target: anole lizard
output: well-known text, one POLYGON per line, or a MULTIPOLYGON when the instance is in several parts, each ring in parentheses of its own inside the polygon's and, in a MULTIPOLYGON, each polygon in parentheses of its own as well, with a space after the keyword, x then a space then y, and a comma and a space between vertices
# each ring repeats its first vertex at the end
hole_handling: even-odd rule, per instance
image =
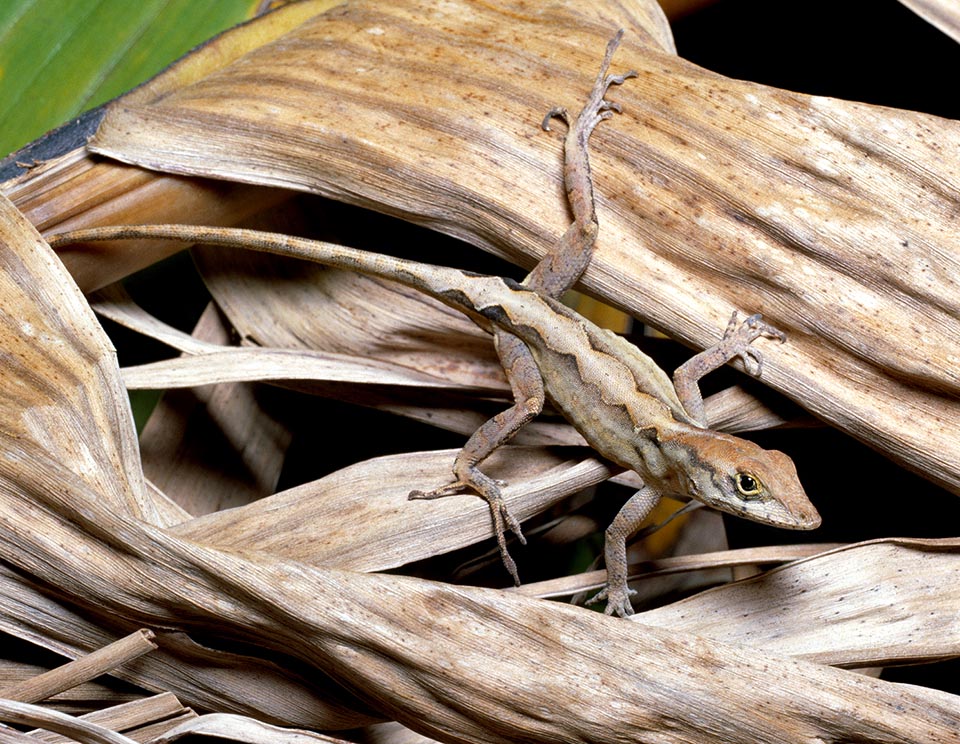
MULTIPOLYGON (((574 283, 587 264, 597 231, 586 146, 592 128, 618 107, 602 99, 609 85, 622 82, 626 76, 604 77, 620 34, 608 46, 605 62, 588 104, 569 128, 566 143, 565 181, 575 220, 555 251, 537 266, 523 283, 424 264, 312 240, 250 230, 182 225, 111 226, 62 233, 49 239, 51 246, 99 240, 162 239, 244 248, 312 261, 399 282, 420 291, 466 314, 494 336, 518 404, 486 423, 474 434, 455 463, 456 483, 431 492, 413 492, 412 497, 433 497, 472 487, 490 503, 502 554, 516 581, 516 570, 505 549, 504 521, 519 534, 519 526, 505 510, 498 484, 475 467, 539 411, 546 396, 599 454, 639 474, 646 485, 628 501, 606 532, 607 587, 595 599, 607 598, 606 613, 632 614, 627 583, 626 541, 665 493, 685 496, 730 513, 775 526, 812 530, 821 519, 804 493, 791 460, 780 452, 765 450, 749 441, 706 429, 698 381, 704 374, 736 357, 752 363, 758 375, 762 359, 749 345, 760 336, 783 339, 783 335, 753 315, 737 327, 735 314, 721 342, 691 359, 676 371, 673 383, 655 363, 627 340, 588 321, 553 298, 574 283)), ((566 115, 557 109, 545 119, 566 115)))
MULTIPOLYGON (((568 125, 564 144, 564 187, 574 220, 554 249, 545 255, 521 283, 524 287, 556 300, 574 286, 590 262, 599 229, 596 213, 588 152, 589 139, 597 124, 621 110, 619 104, 604 100, 609 88, 637 75, 633 70, 618 76, 606 74, 624 32, 621 28, 608 43, 603 61, 589 96, 579 115, 572 122, 567 110, 559 106, 548 112, 540 126, 548 132, 553 118, 561 118, 568 125)), ((468 489, 480 494, 490 505, 501 557, 515 584, 520 585, 519 574, 506 546, 505 525, 525 544, 520 525, 508 511, 501 495, 500 485, 479 469, 480 464, 542 411, 545 401, 544 384, 534 356, 522 341, 502 328, 493 328, 495 348, 511 389, 514 405, 485 422, 468 440, 456 458, 453 469, 455 481, 429 492, 414 490, 409 498, 430 499, 458 493, 468 489)))

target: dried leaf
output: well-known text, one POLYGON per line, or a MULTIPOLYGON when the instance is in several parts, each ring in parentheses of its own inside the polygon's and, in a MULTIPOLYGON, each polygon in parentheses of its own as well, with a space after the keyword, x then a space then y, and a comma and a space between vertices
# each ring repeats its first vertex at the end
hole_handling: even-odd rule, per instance
POLYGON ((266 724, 251 718, 227 714, 208 714, 186 722, 154 740, 153 744, 166 744, 177 740, 185 736, 203 736, 240 742, 247 744, 314 744, 319 741, 335 744, 350 744, 347 740, 334 738, 313 732, 302 730, 284 729, 266 724))
POLYGON ((64 665, 14 685, 0 689, 0 697, 21 702, 34 703, 105 674, 109 674, 113 669, 146 653, 155 649, 157 645, 153 642, 154 634, 151 630, 141 629, 136 632, 64 665))
POLYGON ((288 34, 187 87, 154 95, 149 86, 114 104, 93 141, 97 152, 152 168, 302 189, 405 217, 527 264, 549 249, 568 219, 561 208, 557 141, 537 131, 535 113, 572 100, 571 89, 588 90, 597 52, 617 25, 630 28, 615 64, 639 70, 640 78, 615 92, 627 113, 596 133, 593 149, 602 232, 584 284, 593 292, 681 339, 705 346, 715 340, 733 308, 760 312, 789 335, 790 343, 767 349, 764 379, 812 412, 934 481, 960 492, 960 441, 950 423, 960 417, 955 359, 960 355, 954 331, 958 291, 954 220, 960 176, 948 154, 960 147, 960 125, 935 117, 777 90, 709 73, 675 56, 651 22, 655 3, 620 5, 558 5, 545 14, 524 7, 447 3, 441 9, 412 2, 358 3, 310 19, 288 34))
MULTIPOLYGON (((321 685, 322 675, 306 682, 299 674, 260 658, 239 655, 201 646, 182 633, 158 633, 159 649, 142 658, 134 665, 113 671, 116 677, 152 691, 171 690, 187 704, 204 710, 214 709, 252 716, 264 721, 311 728, 345 728, 359 726, 374 720, 370 715, 356 712, 362 706, 357 700, 343 694, 339 696, 321 685)), ((128 629, 115 617, 97 622, 87 615, 55 600, 33 583, 0 566, 0 630, 73 659, 113 641, 128 629)))
POLYGON ((319 380, 380 385, 408 385, 441 389, 459 388, 456 384, 449 384, 414 371, 366 360, 341 355, 301 350, 247 348, 222 348, 199 355, 182 357, 123 369, 123 382, 128 389, 166 389, 244 381, 319 380))
MULTIPOLYGON (((143 736, 143 728, 160 721, 169 727, 172 719, 195 718, 196 714, 186 710, 172 693, 167 692, 100 710, 82 717, 85 721, 114 731, 121 732, 138 742, 148 741, 143 736)), ((39 730, 30 732, 32 738, 41 740, 47 744, 64 744, 71 740, 58 734, 39 730)))
MULTIPOLYGON (((250 384, 236 383, 182 391, 167 391, 153 409, 140 437, 141 453, 145 475, 151 483, 191 514, 196 515, 245 504, 273 493, 276 489, 292 434, 268 401, 266 405, 257 387, 250 384)), ((194 330, 196 340, 207 343, 226 343, 229 333, 216 309, 209 305, 194 330)))
POLYGON ((587 612, 490 590, 454 586, 395 576, 357 573, 268 560, 262 553, 255 562, 173 537, 163 531, 104 508, 90 489, 32 444, 4 439, 3 446, 45 466, 25 473, 0 460, 0 547, 11 560, 64 591, 79 591, 98 613, 122 613, 147 624, 216 625, 222 635, 284 652, 325 671, 410 728, 444 740, 503 741, 591 740, 600 742, 655 737, 666 743, 708 739, 720 729, 728 739, 763 742, 868 740, 917 743, 949 740, 960 725, 960 702, 955 696, 915 687, 882 682, 845 671, 587 612), (14 510, 25 515, 15 527, 5 518, 14 510), (116 550, 114 535, 124 535, 123 552, 116 550), (75 548, 65 553, 55 546, 66 543, 75 548))
MULTIPOLYGON (((0 720, 9 723, 31 726, 37 726, 63 735, 83 744, 137 744, 134 740, 105 728, 76 717, 28 703, 0 699, 0 720)), ((24 737, 22 743, 33 740, 29 737, 24 737)))
MULTIPOLYGON (((763 652, 499 592, 386 575, 317 568, 259 553, 249 559, 176 536, 140 518, 136 504, 118 505, 103 498, 102 484, 82 478, 44 436, 34 438, 2 425, 0 435, 0 550, 9 564, 83 606, 89 614, 152 626, 192 628, 216 627, 219 635, 298 659, 361 695, 370 705, 415 730, 444 740, 503 741, 591 740, 600 742, 657 737, 662 742, 701 740, 722 729, 730 739, 759 741, 867 739, 918 743, 948 740, 960 725, 960 703, 956 697, 921 688, 886 683, 817 664, 768 655, 763 652)), ((27 226, 4 219, 3 266, 22 266, 20 254, 52 257, 27 226)), ((41 297, 26 306, 38 321, 70 309, 61 296, 41 297)), ((81 308, 69 316, 69 332, 91 334, 95 326, 89 310, 81 308)), ((0 410, 5 420, 17 420, 34 396, 24 394, 0 410)), ((23 338, 24 325, 10 316, 0 316, 4 339, 23 338)), ((38 377, 15 366, 6 385, 37 386, 38 377)), ((101 367, 117 387, 119 370, 101 367)))
MULTIPOLYGON (((129 389, 164 389, 243 381, 307 381, 348 382, 360 384, 407 386, 437 390, 448 389, 468 392, 501 393, 505 388, 501 373, 494 375, 478 374, 467 371, 451 379, 444 374, 419 371, 417 367, 392 360, 393 355, 387 355, 385 361, 359 354, 318 351, 301 343, 273 348, 253 347, 239 348, 200 340, 175 329, 144 312, 120 288, 112 287, 108 293, 101 292, 94 306, 98 313, 191 355, 123 369, 124 384, 129 389)), ((276 318, 279 326, 294 314, 275 308, 275 315, 263 315, 264 319, 276 318)), ((487 357, 492 349, 488 336, 482 333, 487 357)), ((437 356, 437 345, 425 344, 432 355, 437 356)), ((263 303, 251 303, 247 297, 247 304, 270 307, 269 298, 263 303)), ((323 316, 328 329, 328 316, 323 316)))
MULTIPOLYGON (((122 223, 136 223, 168 219, 171 212, 175 212, 179 219, 197 224, 237 224, 261 209, 266 209, 288 198, 288 192, 203 179, 160 176, 116 163, 91 158, 82 145, 85 139, 83 135, 74 150, 35 167, 21 176, 3 184, 3 192, 39 230, 48 231, 122 223)), ((66 248, 57 254, 84 292, 91 292, 170 255, 181 247, 162 241, 154 241, 131 252, 128 246, 93 245, 66 248)))
POLYGON ((506 389, 504 377, 489 337, 463 315, 409 288, 343 271, 241 251, 225 252, 221 249, 199 247, 193 254, 206 284, 218 305, 244 341, 264 347, 319 350, 382 361, 424 373, 451 383, 506 389))
MULTIPOLYGON (((643 581, 680 572, 697 571, 714 568, 751 566, 783 563, 818 554, 841 545, 835 544, 814 544, 782 545, 684 554, 638 563, 631 563, 629 567, 629 578, 631 582, 643 581)), ((606 570, 597 570, 560 578, 528 583, 507 590, 527 596, 545 598, 565 597, 579 592, 601 589, 606 582, 606 570)))
POLYGON ((746 580, 716 588, 681 601, 636 615, 637 621, 835 665, 863 666, 911 663, 960 656, 960 625, 956 621, 960 598, 960 540, 923 540, 891 539, 846 546, 799 561, 746 580))
MULTIPOLYGON (((72 715, 81 715, 100 710, 106 706, 111 706, 142 698, 139 694, 133 691, 117 689, 117 685, 105 684, 99 681, 83 683, 50 698, 41 704, 72 715)), ((0 684, 5 686, 14 684, 46 671, 48 667, 7 658, 0 660, 0 684)), ((24 644, 16 642, 10 643, 8 636, 6 645, 6 656, 19 656, 14 649, 23 648, 24 644)))
MULTIPOLYGON (((396 455, 358 463, 321 479, 257 501, 247 506, 194 519, 171 529, 173 534, 225 550, 266 552, 270 555, 311 564, 370 571, 383 570, 444 553, 490 538, 493 534, 487 503, 471 493, 432 501, 408 501, 412 482, 427 488, 448 482, 455 451, 436 451, 396 455)), ((571 461, 543 449, 507 447, 491 456, 489 473, 510 484, 502 493, 509 509, 521 520, 540 512, 564 498, 610 477, 609 466, 593 458, 571 461)))
POLYGON ((0 238, 7 245, 0 259, 0 318, 4 359, 0 388, 6 432, 44 444, 75 472, 89 481, 114 507, 163 525, 165 509, 146 496, 140 467, 135 434, 125 392, 116 375, 116 358, 112 347, 73 281, 34 229, 4 197, 0 196, 0 238))
POLYGON ((934 26, 958 42, 960 42, 960 8, 951 0, 900 0, 900 2, 934 26))

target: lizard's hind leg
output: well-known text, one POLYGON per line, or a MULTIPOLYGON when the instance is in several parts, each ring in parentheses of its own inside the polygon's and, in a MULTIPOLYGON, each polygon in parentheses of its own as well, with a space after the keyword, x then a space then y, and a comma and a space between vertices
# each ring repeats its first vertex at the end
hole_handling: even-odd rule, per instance
POLYGON ((472 490, 486 500, 490 506, 495 534, 503 563, 516 584, 521 584, 516 565, 509 553, 506 542, 506 530, 510 530, 525 544, 520 524, 509 511, 503 498, 501 488, 504 484, 483 473, 478 465, 502 445, 507 443, 522 427, 542 411, 545 398, 543 383, 536 362, 527 347, 517 337, 499 333, 495 336, 497 351, 512 390, 515 402, 513 406, 489 419, 471 436, 456 458, 453 469, 455 480, 447 485, 428 491, 413 490, 409 495, 409 499, 433 499, 472 490))

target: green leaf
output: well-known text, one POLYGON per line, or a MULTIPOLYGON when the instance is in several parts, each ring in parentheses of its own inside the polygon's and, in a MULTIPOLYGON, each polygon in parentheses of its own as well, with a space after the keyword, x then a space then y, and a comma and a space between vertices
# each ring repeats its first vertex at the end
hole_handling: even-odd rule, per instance
POLYGON ((81 112, 94 107, 143 82, 194 47, 223 30, 252 16, 258 0, 216 0, 209 2, 186 0, 6 0, 0 3, 0 155, 11 152, 81 112))

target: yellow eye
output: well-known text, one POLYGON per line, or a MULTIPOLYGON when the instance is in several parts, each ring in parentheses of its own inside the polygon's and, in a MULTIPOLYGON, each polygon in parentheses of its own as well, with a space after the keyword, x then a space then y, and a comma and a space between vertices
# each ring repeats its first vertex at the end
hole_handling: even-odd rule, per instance
POLYGON ((735 477, 735 484, 738 491, 742 496, 749 497, 757 496, 761 494, 763 490, 763 483, 756 477, 749 473, 744 472, 742 473, 737 473, 735 477))

